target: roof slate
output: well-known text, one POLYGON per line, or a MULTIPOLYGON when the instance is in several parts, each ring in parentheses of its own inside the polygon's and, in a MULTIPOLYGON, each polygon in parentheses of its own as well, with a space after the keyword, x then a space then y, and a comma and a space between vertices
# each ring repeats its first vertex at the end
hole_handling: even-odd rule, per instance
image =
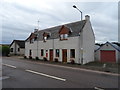
MULTIPOLYGON (((68 28, 73 31, 72 32, 69 36, 70 37, 78 36, 79 34, 82 30, 86 22, 86 20, 81 20, 83 21, 71 22, 73 23, 64 24, 65 28, 66 27, 68 28)), ((39 41, 43 40, 43 34, 44 32, 48 32, 52 35, 47 39, 55 39, 59 38, 59 31, 60 29, 63 25, 60 25, 55 27, 45 29, 43 30, 39 30, 39 31, 34 33, 34 34, 38 34, 38 40, 41 40, 39 41)), ((28 39, 27 37, 26 42, 28 39)))
MULTIPOLYGON (((106 42, 103 46, 107 44, 111 45, 111 46, 120 52, 120 47, 109 42, 106 42)), ((95 52, 99 50, 102 46, 100 47, 99 48, 95 50, 95 52)))
POLYGON ((23 40, 13 40, 13 41, 10 46, 15 42, 16 43, 21 47, 19 48, 25 48, 25 41, 23 40))

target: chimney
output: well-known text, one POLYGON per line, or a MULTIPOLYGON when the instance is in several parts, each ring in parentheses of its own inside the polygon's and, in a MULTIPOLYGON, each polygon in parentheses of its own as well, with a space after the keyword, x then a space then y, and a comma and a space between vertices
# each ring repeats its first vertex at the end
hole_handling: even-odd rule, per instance
POLYGON ((37 32, 38 30, 39 29, 34 29, 34 32, 37 32))
POLYGON ((90 20, 90 16, 88 15, 86 15, 85 18, 85 20, 88 20, 86 21, 90 20))

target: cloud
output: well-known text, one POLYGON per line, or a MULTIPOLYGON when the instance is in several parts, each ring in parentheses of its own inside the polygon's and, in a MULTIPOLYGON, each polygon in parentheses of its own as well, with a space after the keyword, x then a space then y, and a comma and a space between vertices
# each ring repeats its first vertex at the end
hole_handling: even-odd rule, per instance
POLYGON ((3 1, 2 2, 2 12, 0 12, 0 17, 2 17, 2 30, 3 36, 2 34, 3 39, 3 43, 9 43, 14 39, 26 39, 31 32, 37 27, 37 21, 39 18, 40 22, 40 29, 44 29, 46 28, 55 26, 63 24, 80 20, 80 13, 72 7, 74 4, 83 12, 83 16, 87 15, 88 13, 91 17, 91 22, 95 33, 96 41, 97 42, 104 42, 108 40, 113 41, 117 41, 117 35, 116 35, 118 32, 117 15, 118 17, 117 10, 117 3, 112 2, 51 2, 36 0, 29 0, 29 2, 25 0, 5 0, 3 1), (14 32, 14 36, 13 34, 14 32))

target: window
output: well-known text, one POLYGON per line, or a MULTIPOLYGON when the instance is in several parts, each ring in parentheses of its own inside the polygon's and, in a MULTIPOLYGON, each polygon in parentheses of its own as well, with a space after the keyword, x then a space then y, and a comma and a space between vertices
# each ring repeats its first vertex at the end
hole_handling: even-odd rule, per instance
POLYGON ((68 34, 63 34, 63 38, 66 39, 68 38, 68 34))
POLYGON ((47 39, 47 38, 45 35, 44 40, 45 43, 47 39))
POLYGON ((61 34, 60 37, 61 40, 67 40, 68 38, 68 34, 61 34))
POLYGON ((58 48, 57 50, 56 48, 56 57, 59 57, 59 53, 60 53, 58 48))
POLYGON ((13 48, 11 48, 10 51, 13 52, 13 48))
POLYGON ((75 49, 70 49, 70 58, 75 58, 75 49))
POLYGON ((18 48, 18 53, 20 50, 20 48, 18 48))
POLYGON ((44 51, 45 50, 41 49, 41 56, 44 56, 44 51))

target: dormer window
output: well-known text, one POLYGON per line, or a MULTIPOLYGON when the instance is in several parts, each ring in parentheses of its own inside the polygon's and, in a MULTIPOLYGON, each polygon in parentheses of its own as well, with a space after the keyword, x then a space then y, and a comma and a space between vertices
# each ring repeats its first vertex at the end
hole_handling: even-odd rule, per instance
POLYGON ((44 40, 45 43, 47 39, 47 38, 45 35, 44 40))
POLYGON ((59 31, 60 39, 61 40, 68 40, 68 34, 69 36, 71 32, 72 34, 72 30, 69 30, 71 29, 63 25, 59 31))
POLYGON ((68 34, 61 34, 60 37, 61 40, 67 40, 68 38, 68 34))
POLYGON ((47 32, 44 32, 43 35, 43 39, 45 43, 46 41, 49 37, 50 37, 51 33, 47 32))

